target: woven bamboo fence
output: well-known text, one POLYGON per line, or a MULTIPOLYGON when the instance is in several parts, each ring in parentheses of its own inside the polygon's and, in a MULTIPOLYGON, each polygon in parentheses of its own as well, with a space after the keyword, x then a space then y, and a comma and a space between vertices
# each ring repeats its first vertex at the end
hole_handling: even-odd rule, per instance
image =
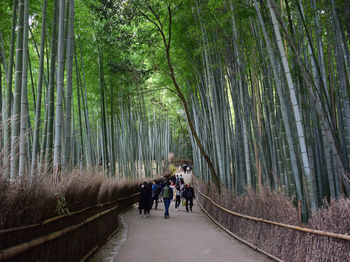
MULTIPOLYGON (((201 192, 198 187, 194 186, 194 187, 198 193, 197 198, 200 206, 207 215, 226 232, 235 238, 276 261, 301 261, 301 258, 297 256, 289 256, 285 254, 298 253, 299 246, 305 244, 305 240, 315 236, 339 243, 345 248, 348 248, 350 244, 350 235, 330 232, 282 223, 252 216, 245 215, 228 209, 220 205, 214 201, 208 196, 201 192), (279 246, 273 246, 276 241, 269 239, 270 235, 283 240, 279 241, 279 246), (223 213, 227 213, 230 217, 219 215, 223 213), (295 249, 291 253, 290 249, 295 249), (247 238, 251 235, 252 239, 247 238), (285 238, 282 234, 286 234, 285 238), (284 247, 286 251, 282 251, 284 247), (256 231, 255 232, 251 234, 252 231, 256 231)), ((350 256, 348 257, 343 257, 339 260, 335 257, 330 258, 332 261, 350 261, 350 256)))
POLYGON ((18 262, 43 261, 81 261, 86 259, 90 255, 99 247, 105 243, 109 236, 115 232, 118 226, 118 216, 121 211, 137 202, 139 193, 137 193, 106 203, 90 207, 68 214, 51 218, 39 223, 27 226, 20 227, 2 230, 0 232, 0 261, 14 261, 18 262))

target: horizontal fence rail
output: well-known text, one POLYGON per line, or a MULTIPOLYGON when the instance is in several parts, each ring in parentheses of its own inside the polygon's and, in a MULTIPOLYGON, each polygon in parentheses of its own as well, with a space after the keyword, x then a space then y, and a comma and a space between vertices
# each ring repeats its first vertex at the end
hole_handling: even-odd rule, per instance
POLYGON ((281 227, 295 230, 303 232, 310 233, 323 236, 336 238, 346 240, 350 240, 350 235, 341 234, 312 229, 281 223, 273 221, 241 214, 227 209, 214 202, 212 199, 201 192, 199 190, 196 186, 194 186, 200 195, 207 199, 209 201, 214 205, 220 209, 226 212, 235 216, 239 217, 258 222, 275 225, 281 227))
POLYGON ((260 252, 278 262, 284 262, 284 261, 278 258, 256 246, 249 242, 234 234, 230 231, 227 229, 217 221, 216 221, 214 217, 211 216, 207 210, 203 207, 199 201, 198 200, 198 204, 211 220, 215 223, 222 229, 227 233, 232 236, 236 239, 242 242, 255 250, 260 252))
MULTIPOLYGON (((28 253, 32 250, 41 246, 49 247, 48 243, 54 241, 58 241, 66 235, 70 233, 74 234, 77 231, 82 230, 85 226, 89 227, 92 223, 92 230, 86 229, 84 233, 89 237, 87 247, 86 245, 84 254, 71 254, 75 258, 66 257, 65 261, 77 261, 89 254, 92 249, 96 249, 96 242, 101 242, 103 238, 107 239, 110 234, 108 229, 96 230, 96 226, 109 227, 117 227, 117 225, 104 225, 104 222, 115 223, 115 216, 114 212, 128 207, 135 203, 139 192, 113 201, 86 208, 65 215, 54 217, 32 225, 25 226, 2 230, 0 230, 0 242, 1 246, 6 246, 0 252, 0 261, 45 261, 42 259, 37 260, 40 253, 33 251, 33 254, 28 253), (90 231, 96 231, 96 236, 89 236, 90 231), (32 233, 44 228, 44 233, 32 233), (111 221, 98 221, 106 217, 106 220, 110 219, 111 221), (97 241, 90 241, 95 237, 97 241), (112 213, 113 217, 107 218, 112 213), (9 246, 12 242, 13 244, 9 246)), ((62 261, 61 258, 57 257, 50 261, 62 261)), ((68 250, 57 250, 56 253, 63 252, 68 250)), ((79 233, 74 237, 79 237, 79 233)))
POLYGON ((29 225, 17 227, 6 229, 0 230, 0 237, 6 233, 10 233, 16 231, 28 229, 36 227, 45 225, 64 218, 79 214, 97 207, 102 207, 108 205, 113 204, 126 199, 139 195, 139 193, 135 193, 135 194, 120 198, 116 200, 111 201, 84 208, 80 210, 75 211, 68 214, 61 215, 57 216, 41 221, 41 222, 29 225))

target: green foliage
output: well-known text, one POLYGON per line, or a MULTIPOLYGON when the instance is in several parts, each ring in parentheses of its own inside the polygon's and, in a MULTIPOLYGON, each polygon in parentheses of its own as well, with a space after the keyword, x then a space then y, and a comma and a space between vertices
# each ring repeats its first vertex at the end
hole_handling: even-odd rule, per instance
POLYGON ((71 214, 70 213, 67 207, 67 203, 65 197, 60 195, 58 193, 56 194, 57 200, 57 204, 55 212, 57 215, 71 214))
POLYGON ((0 23, 0 31, 3 37, 5 46, 5 50, 7 51, 9 50, 8 46, 9 46, 11 30, 11 27, 8 25, 11 25, 12 11, 12 1, 7 1, 3 2, 3 0, 0 6, 0 18, 1 16, 0 23))
POLYGON ((171 164, 169 167, 170 172, 171 170, 171 175, 174 175, 176 173, 177 169, 174 165, 171 164))

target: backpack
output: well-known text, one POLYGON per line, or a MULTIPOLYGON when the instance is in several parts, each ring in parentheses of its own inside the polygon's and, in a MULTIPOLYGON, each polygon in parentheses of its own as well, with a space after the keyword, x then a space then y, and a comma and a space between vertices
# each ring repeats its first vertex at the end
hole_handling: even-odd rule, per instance
POLYGON ((163 198, 168 199, 166 198, 170 198, 170 190, 172 190, 168 187, 164 187, 163 190, 163 198))

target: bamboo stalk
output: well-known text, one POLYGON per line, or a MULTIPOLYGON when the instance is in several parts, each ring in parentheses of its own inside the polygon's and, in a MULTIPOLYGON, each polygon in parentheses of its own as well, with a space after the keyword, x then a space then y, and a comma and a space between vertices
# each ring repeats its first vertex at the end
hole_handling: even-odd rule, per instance
POLYGON ((14 90, 13 105, 11 125, 12 128, 11 132, 11 153, 10 178, 12 179, 17 178, 19 169, 19 157, 18 159, 19 149, 18 142, 20 134, 20 127, 21 107, 22 73, 23 54, 23 50, 24 12, 24 0, 19 0, 18 5, 18 18, 17 29, 16 52, 15 75, 14 90))

